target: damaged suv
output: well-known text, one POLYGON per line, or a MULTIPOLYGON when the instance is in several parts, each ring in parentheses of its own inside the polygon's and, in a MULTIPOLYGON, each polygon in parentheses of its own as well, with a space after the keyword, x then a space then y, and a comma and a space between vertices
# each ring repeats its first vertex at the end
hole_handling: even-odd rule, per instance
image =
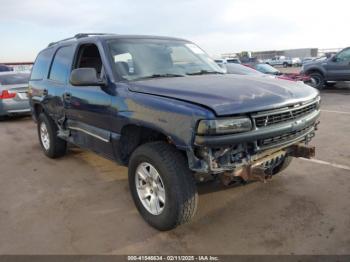
POLYGON ((219 179, 226 184, 256 180, 264 181, 287 167, 293 157, 313 157, 315 148, 307 145, 314 135, 318 125, 320 98, 317 90, 306 85, 289 81, 237 75, 225 75, 212 59, 201 49, 191 42, 181 39, 164 37, 91 34, 79 34, 71 38, 52 43, 38 55, 32 70, 29 91, 32 114, 37 124, 38 137, 44 153, 52 159, 65 155, 69 143, 91 150, 122 165, 127 165, 130 191, 136 206, 143 218, 151 225, 160 230, 168 230, 190 220, 195 213, 197 202, 196 182, 208 179, 219 179))

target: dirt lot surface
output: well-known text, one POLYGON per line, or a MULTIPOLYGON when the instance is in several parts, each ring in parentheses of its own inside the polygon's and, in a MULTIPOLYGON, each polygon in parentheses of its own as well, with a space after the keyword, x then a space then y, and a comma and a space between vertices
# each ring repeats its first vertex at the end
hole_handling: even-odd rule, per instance
POLYGON ((119 166, 90 152, 72 148, 68 155, 58 160, 52 160, 45 157, 39 147, 35 125, 30 118, 8 119, 0 122, 0 254, 170 254, 312 254, 350 254, 350 136, 350 88, 345 87, 322 92, 322 112, 320 129, 313 142, 317 147, 317 162, 296 159, 284 173, 275 177, 268 184, 254 183, 243 186, 224 188, 215 182, 199 186, 200 194, 198 212, 192 223, 180 227, 170 232, 158 232, 147 225, 139 215, 132 201, 127 184, 127 169, 119 166))

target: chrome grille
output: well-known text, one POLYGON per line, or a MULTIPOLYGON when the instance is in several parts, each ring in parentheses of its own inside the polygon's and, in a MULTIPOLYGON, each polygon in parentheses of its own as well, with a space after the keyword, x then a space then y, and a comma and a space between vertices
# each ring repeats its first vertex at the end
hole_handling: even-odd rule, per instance
POLYGON ((273 112, 269 114, 265 114, 261 116, 257 115, 252 117, 255 119, 255 123, 256 127, 264 127, 276 124, 293 120, 302 117, 311 113, 317 109, 317 103, 319 102, 314 102, 314 103, 304 106, 289 109, 278 112, 273 112))
POLYGON ((268 138, 259 140, 258 143, 258 144, 260 147, 269 146, 271 145, 283 143, 283 142, 291 140, 300 136, 307 132, 312 126, 312 125, 302 129, 289 132, 285 134, 268 138))

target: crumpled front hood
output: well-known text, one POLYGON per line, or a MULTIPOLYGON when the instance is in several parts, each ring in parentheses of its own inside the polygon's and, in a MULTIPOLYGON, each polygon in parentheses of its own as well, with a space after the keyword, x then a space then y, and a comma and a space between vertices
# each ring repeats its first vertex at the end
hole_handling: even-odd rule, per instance
POLYGON ((162 96, 181 100, 201 105, 209 108, 215 112, 218 116, 238 114, 273 109, 282 107, 296 103, 307 101, 315 98, 318 94, 317 90, 309 86, 292 81, 259 77, 235 75, 202 75, 196 76, 152 79, 132 82, 129 87, 130 91, 162 96))

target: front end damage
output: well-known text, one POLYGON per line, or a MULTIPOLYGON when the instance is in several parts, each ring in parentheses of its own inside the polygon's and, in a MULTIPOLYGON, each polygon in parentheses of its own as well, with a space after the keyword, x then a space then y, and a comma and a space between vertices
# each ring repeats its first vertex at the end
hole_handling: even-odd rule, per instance
POLYGON ((231 172, 225 172, 221 174, 220 179, 224 185, 229 185, 237 181, 244 181, 244 182, 257 180, 258 181, 265 182, 269 179, 271 179, 273 175, 277 173, 277 168, 281 166, 287 157, 300 157, 309 159, 315 156, 315 146, 309 146, 299 143, 285 149, 282 149, 278 151, 258 159, 249 164, 244 165, 240 168, 236 169, 231 172))
POLYGON ((311 140, 314 136, 319 122, 319 98, 317 101, 287 108, 266 112, 250 114, 253 123, 253 127, 252 131, 236 134, 216 136, 195 136, 195 146, 193 150, 187 152, 190 168, 196 172, 196 177, 201 181, 206 180, 212 177, 219 177, 225 186, 237 182, 244 182, 256 180, 265 182, 280 171, 283 164, 288 158, 293 157, 311 158, 315 156, 315 147, 308 145, 311 140))

